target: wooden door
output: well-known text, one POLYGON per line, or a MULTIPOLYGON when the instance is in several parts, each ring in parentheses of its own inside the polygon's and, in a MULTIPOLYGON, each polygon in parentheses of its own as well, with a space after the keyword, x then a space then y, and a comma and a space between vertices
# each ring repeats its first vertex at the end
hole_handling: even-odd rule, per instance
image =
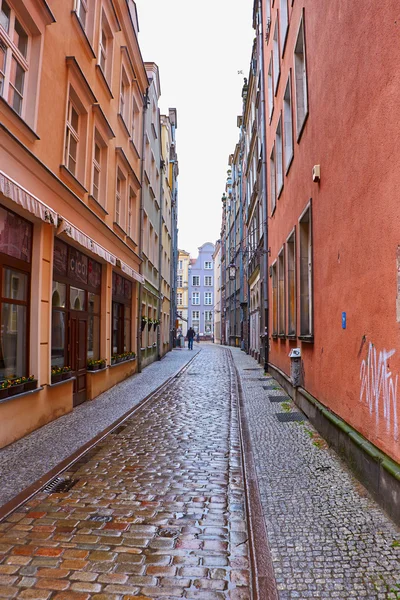
POLYGON ((86 401, 86 381, 87 359, 87 316, 73 312, 71 314, 69 332, 70 336, 69 351, 69 360, 71 367, 73 376, 75 377, 73 393, 73 405, 76 406, 86 401))

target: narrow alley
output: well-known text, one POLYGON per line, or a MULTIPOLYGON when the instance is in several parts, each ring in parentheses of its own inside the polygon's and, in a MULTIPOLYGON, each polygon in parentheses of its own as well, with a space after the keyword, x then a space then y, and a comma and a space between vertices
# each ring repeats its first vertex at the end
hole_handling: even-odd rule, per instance
MULTIPOLYGON (((0 597, 46 600, 161 599, 194 598, 243 600, 247 599, 338 598, 396 599, 400 597, 400 531, 369 496, 277 384, 254 360, 240 351, 203 343, 197 355, 178 349, 160 363, 151 366, 155 388, 171 377, 169 382, 56 479, 0 522, 0 597), (298 420, 281 419, 282 414, 291 415, 298 420)), ((89 404, 90 408, 123 398, 125 410, 145 396, 140 374, 121 384, 89 404)), ((75 435, 73 414, 64 417, 57 444, 61 447, 70 435, 72 448, 76 437, 83 443, 82 431, 75 435)), ((28 436, 24 448, 21 444, 18 459, 29 461, 29 451, 45 437, 52 424, 28 436)))

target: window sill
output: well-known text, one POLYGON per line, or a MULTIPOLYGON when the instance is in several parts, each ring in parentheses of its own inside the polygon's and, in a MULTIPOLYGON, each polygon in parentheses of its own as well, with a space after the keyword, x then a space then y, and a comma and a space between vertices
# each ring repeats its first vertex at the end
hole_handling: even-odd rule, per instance
POLYGON ((118 113, 118 119, 126 133, 128 137, 130 137, 130 133, 125 121, 121 113, 118 113))
POLYGON ((299 143, 304 131, 306 123, 308 119, 308 110, 297 134, 297 143, 299 143))
POLYGON ((72 376, 67 379, 65 379, 55 383, 52 383, 48 384, 48 387, 52 388, 68 383, 66 382, 70 382, 76 380, 76 377, 72 377, 72 376))
POLYGON ((140 159, 140 154, 132 138, 131 137, 129 141, 132 148, 138 159, 140 159))
POLYGON ((296 341, 297 339, 297 338, 296 334, 289 334, 286 336, 288 340, 292 341, 296 341))
POLYGON ((109 367, 106 367, 112 369, 110 368, 118 367, 125 364, 131 363, 135 361, 136 361, 136 357, 131 359, 130 359, 113 364, 107 366, 109 367))
POLYGON ((277 200, 279 200, 281 196, 284 186, 284 184, 282 183, 278 191, 277 196, 277 200))
POLYGON ((284 334, 278 334, 277 338, 278 337, 280 339, 286 340, 286 335, 284 334))
POLYGON ((94 375, 103 372, 105 372, 107 368, 107 366, 102 368, 94 370, 90 369, 87 369, 87 374, 94 375))
POLYGON ((310 343, 314 343, 314 336, 312 335, 299 335, 298 338, 300 340, 303 342, 310 343))
POLYGON ((273 332, 272 337, 275 341, 276 340, 278 339, 278 334, 274 333, 273 332))
POLYGON ((26 122, 6 101, 1 95, 0 97, 0 105, 4 110, 6 115, 12 122, 15 127, 19 129, 19 131, 28 137, 31 142, 40 140, 40 138, 37 134, 26 122))
POLYGON ((119 233, 125 237, 126 236, 126 232, 125 231, 118 223, 114 221, 113 224, 114 232, 115 230, 119 233))
POLYGON ((287 165, 286 166, 285 175, 287 176, 289 172, 291 166, 293 162, 294 157, 294 153, 293 152, 289 160, 287 165))
POLYGON ((90 203, 93 204, 94 208, 99 210, 104 216, 109 214, 107 210, 103 207, 103 205, 98 202, 92 195, 89 195, 88 198, 90 203))
POLYGON ((133 238, 128 235, 127 236, 127 241, 130 242, 136 249, 138 246, 138 245, 133 239, 133 238))
POLYGON ((86 193, 88 193, 88 191, 83 185, 69 169, 64 165, 60 165, 60 170, 63 175, 67 178, 70 183, 77 187, 82 195, 86 193))
POLYGON ((76 11, 76 10, 71 11, 71 12, 73 16, 74 20, 78 27, 78 31, 79 31, 87 49, 92 58, 96 58, 96 55, 91 43, 81 22, 76 11))
POLYGON ((99 64, 97 64, 96 67, 96 69, 105 88, 110 97, 110 99, 114 99, 114 97, 112 91, 106 78, 99 64))
POLYGON ((0 400, 0 405, 6 403, 15 399, 18 399, 26 397, 30 395, 35 394, 44 389, 43 387, 39 387, 33 390, 22 392, 22 393, 11 396, 6 397, 6 398, 0 400))

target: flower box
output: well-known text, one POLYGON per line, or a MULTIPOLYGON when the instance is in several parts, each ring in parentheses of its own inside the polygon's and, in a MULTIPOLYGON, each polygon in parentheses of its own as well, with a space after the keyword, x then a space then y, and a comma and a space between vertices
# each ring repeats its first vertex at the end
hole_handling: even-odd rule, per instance
POLYGON ((66 372, 62 373, 62 380, 66 380, 71 378, 72 374, 71 370, 66 372))
POLYGON ((51 383, 57 383, 61 381, 63 377, 63 373, 59 372, 61 373, 52 373, 51 376, 51 383))
POLYGON ((0 388, 0 400, 8 397, 9 395, 9 387, 4 387, 6 388, 0 388))
POLYGON ((24 391, 31 391, 37 388, 37 381, 38 380, 35 379, 25 382, 24 387, 24 391))
POLYGON ((94 364, 92 365, 88 365, 87 369, 90 371, 96 371, 100 369, 100 364, 94 364))
POLYGON ((11 385, 9 389, 8 390, 8 396, 13 396, 24 392, 25 383, 21 383, 19 384, 11 385))

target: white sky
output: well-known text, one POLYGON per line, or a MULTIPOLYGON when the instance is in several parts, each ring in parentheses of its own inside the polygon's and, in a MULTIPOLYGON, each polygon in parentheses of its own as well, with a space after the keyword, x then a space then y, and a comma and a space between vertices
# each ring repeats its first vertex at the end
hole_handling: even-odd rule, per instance
POLYGON ((204 0, 200 3, 193 0, 136 0, 139 23, 139 41, 144 61, 156 62, 160 71, 161 93, 160 106, 162 114, 168 114, 168 107, 177 107, 178 122, 177 137, 177 149, 179 164, 179 185, 178 208, 179 248, 189 251, 193 257, 197 257, 197 248, 207 241, 215 243, 220 234, 222 204, 221 199, 225 186, 229 155, 234 152, 239 133, 236 124, 236 118, 242 111, 241 91, 244 77, 248 77, 252 44, 254 37, 252 26, 253 0, 204 0))

